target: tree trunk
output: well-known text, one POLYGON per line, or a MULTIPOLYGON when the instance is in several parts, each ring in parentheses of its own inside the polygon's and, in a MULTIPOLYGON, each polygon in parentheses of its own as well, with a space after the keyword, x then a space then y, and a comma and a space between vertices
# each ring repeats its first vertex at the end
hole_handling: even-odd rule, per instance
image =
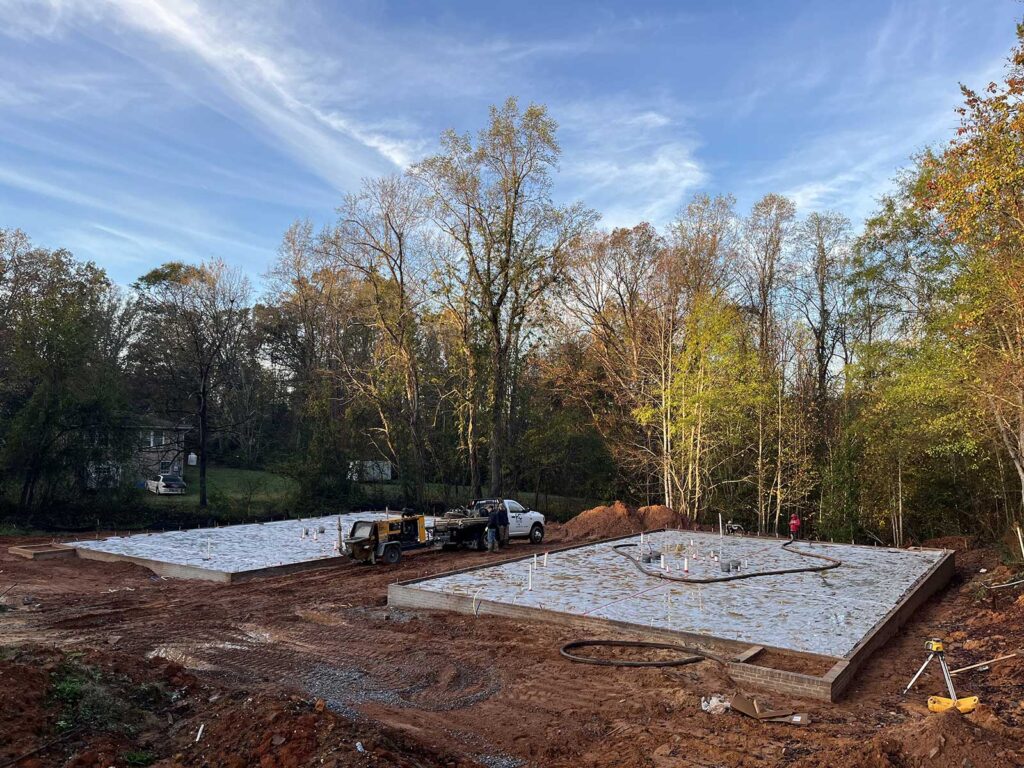
POLYGON ((489 452, 490 474, 490 496, 500 498, 503 493, 503 471, 505 440, 505 426, 504 422, 505 404, 505 366, 502 353, 499 345, 495 342, 495 349, 492 355, 493 373, 491 393, 491 419, 489 452))
POLYGON ((897 463, 897 517, 896 526, 894 526, 894 545, 900 549, 903 545, 903 499, 902 476, 902 456, 898 456, 897 463))
POLYGON ((1024 393, 1018 392, 1018 402, 1022 405, 1016 409, 1015 419, 1017 422, 1016 429, 1011 423, 1009 418, 1004 417, 998 404, 992 395, 987 396, 996 421, 998 430, 1012 462, 1017 472, 1021 494, 1019 511, 1024 510, 1024 393))
POLYGON ((424 447, 420 422, 418 391, 418 377, 412 353, 407 353, 405 376, 406 394, 408 405, 408 423, 412 445, 414 500, 417 509, 421 509, 425 499, 425 472, 424 447))
POLYGON ((764 407, 763 398, 759 398, 758 407, 758 426, 756 466, 757 478, 757 507, 758 533, 762 534, 766 524, 768 510, 765 499, 765 477, 764 444, 765 429, 764 422, 764 407))
POLYGON ((34 466, 35 462, 33 460, 33 464, 27 469, 23 483, 20 495, 19 505, 22 512, 27 514, 29 511, 34 499, 34 490, 38 474, 34 466))
POLYGON ((784 375, 780 369, 778 380, 777 416, 776 475, 775 480, 776 494, 776 520, 780 519, 783 502, 783 419, 784 375))
POLYGON ((198 459, 199 471, 199 507, 203 509, 207 508, 207 453, 208 431, 208 410, 207 383, 204 377, 201 389, 198 415, 199 419, 199 455, 198 459))

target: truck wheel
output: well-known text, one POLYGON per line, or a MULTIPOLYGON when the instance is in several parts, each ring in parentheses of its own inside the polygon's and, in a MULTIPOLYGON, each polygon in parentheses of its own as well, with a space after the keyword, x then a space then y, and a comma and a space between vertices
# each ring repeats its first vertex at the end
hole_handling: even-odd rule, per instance
POLYGON ((382 557, 383 562, 388 565, 393 565, 398 563, 401 558, 401 550, 399 546, 395 545, 392 545, 385 548, 382 557))
POLYGON ((531 543, 535 544, 539 544, 543 541, 544 535, 544 529, 542 525, 538 523, 535 523, 530 530, 529 538, 531 543))

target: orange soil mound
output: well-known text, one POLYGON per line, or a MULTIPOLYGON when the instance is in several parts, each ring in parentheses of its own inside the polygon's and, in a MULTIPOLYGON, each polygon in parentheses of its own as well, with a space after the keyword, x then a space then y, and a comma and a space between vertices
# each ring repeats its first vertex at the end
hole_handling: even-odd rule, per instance
POLYGON ((636 508, 617 500, 613 505, 596 507, 582 512, 563 526, 566 537, 571 540, 605 538, 628 535, 642 531, 685 526, 689 523, 683 515, 663 505, 655 505, 636 508))
POLYGON ((922 768, 939 765, 964 766, 970 765, 976 768, 997 768, 1020 765, 1019 732, 1003 725, 988 708, 982 705, 976 713, 965 716, 954 710, 939 714, 929 714, 921 719, 910 720, 851 750, 847 755, 830 757, 829 763, 834 766, 870 766, 874 768, 922 768))

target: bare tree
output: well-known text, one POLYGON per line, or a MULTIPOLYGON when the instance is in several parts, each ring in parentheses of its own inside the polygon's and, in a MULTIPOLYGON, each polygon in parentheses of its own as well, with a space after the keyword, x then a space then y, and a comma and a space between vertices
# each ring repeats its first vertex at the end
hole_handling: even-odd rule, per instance
MULTIPOLYGON (((787 244, 793 233, 796 209, 789 199, 777 194, 768 194, 755 203, 742 228, 743 236, 740 263, 740 287, 744 300, 756 323, 756 341, 764 391, 758 405, 755 473, 757 486, 757 514, 759 531, 766 531, 771 501, 771 488, 781 498, 782 488, 783 445, 781 424, 784 396, 784 373, 780 364, 781 347, 776 317, 787 266, 784 262, 787 244), (775 480, 769 485, 771 442, 775 443, 775 480), (774 398, 774 419, 769 411, 769 398, 774 398), (772 441, 773 427, 777 433, 772 441)), ((776 519, 779 515, 780 504, 776 504, 776 519)))
MULTIPOLYGON (((424 298, 424 269, 425 265, 423 225, 426 217, 425 201, 418 185, 408 177, 392 176, 364 181, 362 190, 358 194, 347 195, 339 209, 339 223, 325 241, 328 253, 361 278, 369 290, 373 326, 383 335, 386 345, 384 364, 396 368, 403 382, 404 397, 402 407, 409 438, 413 495, 418 506, 424 502, 425 450, 420 402, 421 390, 417 334, 418 318, 424 298)), ((374 378, 380 375, 376 370, 362 370, 356 376, 374 378)), ((387 409, 381 407, 380 414, 385 421, 391 419, 387 409)), ((396 451, 397 459, 403 451, 396 451)))
POLYGON ((567 247, 596 217, 581 205, 558 207, 551 200, 551 176, 560 152, 555 136, 556 125, 543 106, 532 105, 521 111, 515 98, 510 98, 500 107, 492 107, 489 126, 480 133, 475 144, 468 136, 449 131, 442 136, 442 153, 422 161, 412 172, 427 188, 435 224, 459 245, 459 269, 464 271, 472 288, 468 295, 476 315, 482 320, 489 337, 490 493, 500 495, 503 491, 504 459, 508 438, 506 426, 515 370, 513 365, 526 324, 563 272, 567 247))
POLYGON ((848 287, 847 275, 850 262, 850 221, 844 216, 836 212, 817 213, 813 212, 801 223, 797 235, 797 243, 803 257, 802 270, 796 282, 796 295, 798 309, 812 334, 815 369, 815 398, 819 419, 825 418, 829 387, 833 375, 832 366, 837 348, 842 339, 842 330, 845 324, 846 294, 848 287))

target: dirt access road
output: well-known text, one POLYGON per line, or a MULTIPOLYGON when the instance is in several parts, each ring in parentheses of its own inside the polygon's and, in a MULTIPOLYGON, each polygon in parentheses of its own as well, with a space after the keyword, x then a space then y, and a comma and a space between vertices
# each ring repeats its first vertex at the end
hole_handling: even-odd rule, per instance
POLYGON ((29 562, 7 554, 8 546, 39 540, 0 537, 0 591, 16 582, 0 620, 0 711, 0 763, 64 734, 64 741, 17 765, 300 766, 304 765, 603 766, 910 766, 942 764, 980 768, 1024 765, 1024 665, 1015 661, 957 679, 964 691, 980 695, 984 705, 974 715, 929 714, 923 705, 928 694, 943 692, 938 676, 926 674, 917 693, 902 698, 899 691, 924 659, 923 640, 934 635, 949 639, 954 666, 984 660, 1024 645, 1024 596, 992 610, 979 596, 978 582, 1004 571, 991 551, 960 552, 955 585, 926 605, 894 640, 872 658, 839 705, 788 701, 771 693, 758 695, 769 707, 798 705, 815 720, 808 727, 756 722, 734 712, 713 716, 700 711, 700 696, 735 693, 737 688, 712 661, 675 669, 635 670, 575 665, 559 657, 558 648, 576 636, 558 627, 487 617, 394 611, 386 607, 387 584, 486 561, 489 553, 419 553, 390 568, 349 565, 235 585, 163 580, 136 566, 69 559, 29 562), (70 658, 116 680, 143 681, 171 693, 150 719, 116 738, 91 726, 66 736, 53 686, 70 658), (200 724, 206 728, 199 744, 192 741, 200 724), (145 752, 119 752, 142 743, 145 752))

